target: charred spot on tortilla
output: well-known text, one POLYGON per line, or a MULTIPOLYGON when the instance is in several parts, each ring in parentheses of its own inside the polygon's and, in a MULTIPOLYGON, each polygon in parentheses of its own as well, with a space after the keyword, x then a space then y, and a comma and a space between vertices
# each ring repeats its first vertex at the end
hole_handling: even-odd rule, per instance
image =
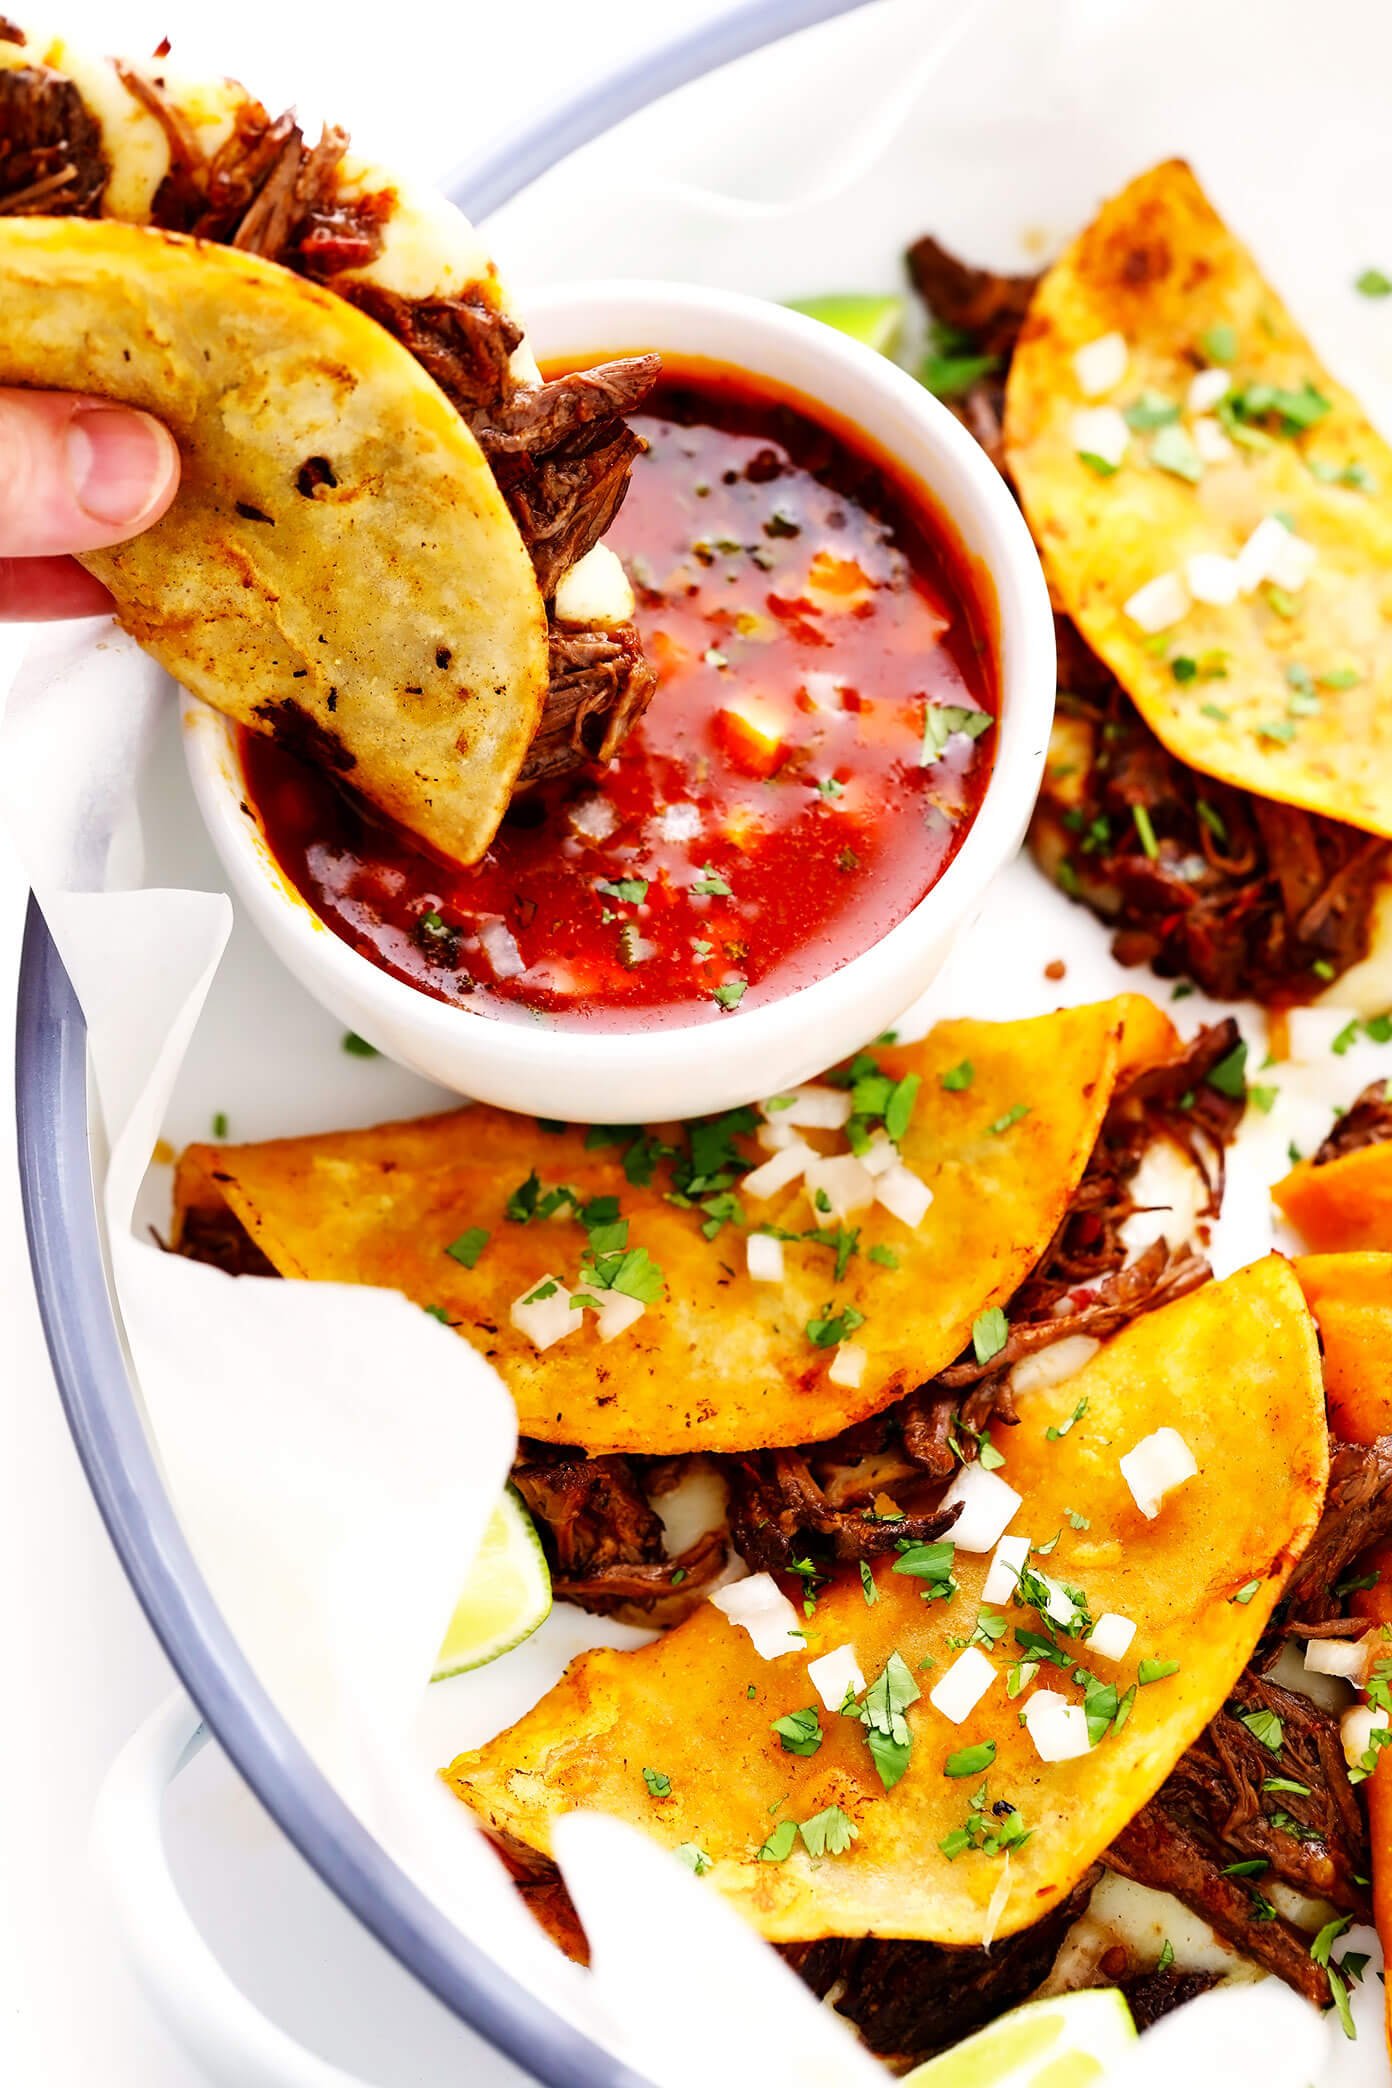
MULTIPOLYGON (((316 765, 346 774, 357 766, 357 758, 343 743, 340 737, 326 727, 294 699, 285 698, 258 705, 256 714, 262 725, 299 757, 316 765)), ((336 710, 338 691, 332 688, 327 693, 326 706, 331 712, 336 710)), ((306 670, 296 670, 296 675, 303 675, 306 670)))
POLYGON ((251 503, 239 500, 234 503, 236 511, 243 519, 274 526, 273 518, 262 510, 251 503))
POLYGON ((296 476, 297 490, 306 497, 313 498, 321 487, 332 489, 337 488, 339 482, 328 459, 322 456, 312 456, 302 464, 296 476))

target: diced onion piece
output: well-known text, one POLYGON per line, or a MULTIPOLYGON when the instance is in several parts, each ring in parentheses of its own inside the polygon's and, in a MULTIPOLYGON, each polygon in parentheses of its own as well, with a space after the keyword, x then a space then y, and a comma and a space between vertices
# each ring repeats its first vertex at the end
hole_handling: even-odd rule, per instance
POLYGON ((601 1292, 585 1291, 584 1295, 596 1297, 596 1330, 601 1342, 608 1343, 623 1334, 644 1314, 646 1307, 643 1301, 618 1291, 610 1289, 601 1292))
POLYGON ((795 1128, 776 1118, 759 1124, 755 1134, 757 1143, 768 1152, 780 1151, 803 1142, 799 1138, 795 1128))
POLYGON ((858 1697, 865 1692, 866 1681, 857 1661, 854 1646, 843 1644, 807 1664, 807 1675, 827 1710, 839 1713, 849 1694, 858 1697))
POLYGON ((1373 1731, 1389 1726, 1389 1716, 1386 1711, 1362 1704, 1352 1707, 1344 1713, 1340 1721, 1340 1734, 1346 1762, 1351 1767, 1359 1766, 1372 1743, 1373 1731))
POLYGON ((1121 1472, 1141 1513, 1151 1520, 1158 1516, 1162 1503, 1169 1493, 1199 1473, 1196 1461, 1184 1438, 1172 1427, 1162 1427, 1142 1439, 1119 1460, 1121 1472))
POLYGON ((791 1100, 773 1114, 783 1122, 802 1128, 833 1130, 844 1128, 852 1113, 852 1097, 848 1090, 821 1084, 808 1084, 790 1090, 791 1100))
POLYGON ((901 1163, 893 1166, 883 1172, 874 1183, 874 1199, 909 1228, 919 1227, 933 1200, 933 1193, 917 1174, 901 1163))
POLYGON ((766 1199, 779 1193, 801 1177, 807 1167, 817 1156, 804 1140, 796 1140, 744 1176, 740 1183, 741 1193, 759 1199, 766 1199))
POLYGON ((1119 332, 1113 331, 1080 347, 1073 356, 1074 371, 1080 391, 1088 398, 1100 397, 1121 383, 1126 374, 1129 358, 1126 340, 1119 332))
POLYGON ((562 624, 582 626, 612 626, 631 621, 636 606, 631 585, 618 556, 606 545, 599 542, 564 573, 555 590, 553 601, 554 620, 562 624))
POLYGON ((958 1725, 968 1718, 998 1677, 996 1668, 979 1648, 969 1647, 963 1650, 930 1692, 929 1701, 945 1718, 958 1725))
POLYGON ((989 1604, 1004 1604, 1013 1598, 1021 1571, 1027 1560, 1031 1548, 1028 1536, 1004 1536, 996 1547, 982 1590, 982 1602, 989 1604))
POLYGON ((1106 1659, 1118 1662, 1124 1658, 1135 1636, 1137 1627, 1134 1621, 1118 1613, 1106 1612, 1098 1618, 1092 1631, 1085 1640, 1086 1647, 1106 1659))
POLYGON ((1137 626, 1148 634, 1155 635, 1179 622, 1186 614, 1190 606, 1189 595, 1180 576, 1174 573, 1163 573, 1144 585, 1129 597, 1123 606, 1124 612, 1137 626))
POLYGON ((1040 1576, 1048 1592, 1044 1613, 1056 1623, 1065 1627, 1069 1626, 1078 1613, 1077 1605, 1060 1582, 1047 1575, 1040 1576))
POLYGON ((1202 462, 1206 464, 1220 464, 1231 460, 1236 454, 1235 447, 1218 422, 1210 417, 1201 417, 1192 422, 1191 433, 1195 448, 1202 462))
POLYGON ((583 1311, 572 1305, 568 1288, 550 1274, 541 1277, 510 1305, 509 1314, 511 1325, 532 1342, 537 1350, 544 1351, 564 1337, 578 1330, 583 1321, 583 1311), (538 1298, 535 1294, 549 1285, 555 1285, 547 1296, 538 1298))
POLYGON ((857 1156, 868 1173, 877 1179, 899 1164, 898 1148, 883 1130, 877 1130, 872 1134, 868 1150, 857 1156))
POLYGON ((618 827, 618 816, 611 802, 601 795, 593 795, 568 807, 567 816, 570 826, 585 839, 598 842, 606 838, 618 827))
POLYGON ((1296 535, 1275 517, 1269 516, 1259 523, 1237 554, 1240 592, 1249 593, 1269 581, 1286 591, 1295 592, 1303 587, 1318 557, 1315 547, 1296 535))
POLYGON ((1095 456, 1113 467, 1120 465, 1129 445, 1130 433, 1123 415, 1114 407, 1106 406, 1080 411, 1073 416, 1070 432, 1073 447, 1078 454, 1095 456))
POLYGON ((1021 1505, 1021 1495, 994 1471, 989 1471, 976 1462, 962 1467, 938 1505, 945 1510, 961 1504, 961 1513, 946 1533, 959 1551, 982 1555, 994 1550, 1021 1505))
POLYGON ((1101 1343, 1095 1338, 1084 1334, 1064 1337, 1032 1355, 1023 1358, 1011 1369, 1008 1382, 1013 1395, 1022 1395, 1049 1388, 1076 1375, 1098 1351, 1101 1343))
POLYGON ((1082 1706, 1051 1690, 1034 1690, 1023 1706, 1022 1719, 1037 1754, 1043 1762, 1057 1762, 1082 1757, 1091 1751, 1086 1712, 1082 1706))
POLYGON ((1231 386, 1231 374, 1223 368, 1208 368, 1198 372, 1191 380, 1186 393, 1186 409, 1192 415, 1207 415, 1227 394, 1231 386))
POLYGON ((747 1235, 746 1254, 748 1274, 753 1280, 768 1283, 783 1283, 785 1276, 784 1241, 768 1234, 752 1232, 747 1235))
POLYGON ((492 968, 495 978, 504 980, 518 976, 527 968, 514 936, 502 920, 488 920, 479 928, 479 940, 492 968))
POLYGON ((1340 1678, 1353 1683, 1361 1683, 1367 1666, 1369 1648, 1366 1636, 1356 1640, 1312 1639, 1307 1642, 1304 1657, 1304 1667, 1307 1672, 1340 1678))
POLYGON ((803 1650, 805 1643, 797 1613, 769 1574, 759 1573, 714 1592, 709 1599, 731 1622, 746 1631, 756 1652, 762 1659, 771 1660, 791 1652, 803 1650))
POLYGON ((806 1165, 804 1187, 817 1212, 842 1220, 872 1204, 880 1187, 854 1154, 843 1154, 827 1158, 816 1157, 806 1165))
POLYGON ((842 1342, 837 1346, 833 1360, 827 1372, 827 1382, 850 1389, 858 1388, 862 1382, 868 1358, 867 1351, 864 1347, 851 1342, 842 1342))
POLYGON ((666 842, 679 843, 693 840, 700 834, 702 827, 702 816, 698 806, 689 802, 678 802, 664 808, 657 822, 659 837, 666 842))
POLYGON ((1212 553, 1196 553, 1187 559, 1185 565, 1185 580, 1194 601, 1223 606, 1229 605, 1237 599, 1239 586, 1239 569, 1236 559, 1212 553))

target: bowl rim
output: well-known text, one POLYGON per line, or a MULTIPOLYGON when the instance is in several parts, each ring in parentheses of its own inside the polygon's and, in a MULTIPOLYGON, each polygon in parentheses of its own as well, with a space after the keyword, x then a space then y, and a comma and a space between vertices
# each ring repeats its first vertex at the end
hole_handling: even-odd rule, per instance
MULTIPOLYGON (((1004 478, 952 412, 896 363, 812 318, 749 294, 651 278, 591 278, 538 290, 527 299, 529 340, 556 330, 578 355, 615 344, 641 323, 600 316, 629 308, 673 323, 716 320, 730 328, 737 360, 740 342, 788 343, 861 398, 881 413, 909 419, 923 434, 923 454, 900 466, 909 485, 920 484, 962 542, 964 521, 985 542, 964 548, 992 597, 999 711, 993 770, 976 813, 946 870, 899 922, 828 974, 739 1013, 735 1021, 692 1021, 647 1028, 565 1026, 506 1019, 434 998, 390 973, 335 934, 276 866, 244 782, 234 723, 183 693, 185 756, 201 812, 229 876, 266 929, 270 915, 294 947, 281 958, 301 980, 324 979, 339 1000, 369 1008, 394 1030, 479 1064, 501 1059, 531 1075, 565 1067, 577 1078, 674 1080, 736 1057, 755 1065, 790 1049, 848 1004, 891 992, 893 977, 967 920, 1016 848, 1041 784, 1054 702, 1054 627, 1047 586, 1034 543, 1004 478), (943 467, 971 489, 971 502, 948 503, 932 486, 933 467, 943 467)), ((854 423, 855 410, 827 401, 828 412, 854 423)))

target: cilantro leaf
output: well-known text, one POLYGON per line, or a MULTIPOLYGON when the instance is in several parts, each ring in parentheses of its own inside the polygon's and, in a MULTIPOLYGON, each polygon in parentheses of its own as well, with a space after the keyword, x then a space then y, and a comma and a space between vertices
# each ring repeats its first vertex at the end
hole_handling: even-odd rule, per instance
POLYGON ((799 1824, 798 1829, 808 1853, 814 1857, 844 1853, 858 1837, 858 1829, 838 1805, 832 1805, 822 1812, 799 1824))
POLYGON ((809 1757, 817 1752, 824 1737, 821 1727, 818 1710, 815 1705, 783 1716, 771 1722, 771 1730, 778 1735, 784 1751, 800 1757, 809 1757))
POLYGON ((490 1238, 490 1232, 485 1228, 473 1227, 466 1230, 444 1248, 444 1252, 451 1258, 466 1268, 471 1270, 476 1267, 480 1257, 490 1238))

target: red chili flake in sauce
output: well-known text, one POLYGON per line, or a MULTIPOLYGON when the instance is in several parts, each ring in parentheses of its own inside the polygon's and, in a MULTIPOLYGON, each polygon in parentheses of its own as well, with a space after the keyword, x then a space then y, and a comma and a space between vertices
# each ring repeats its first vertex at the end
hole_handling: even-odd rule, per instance
POLYGON ((243 735, 247 782, 283 869, 329 927, 363 954, 437 997, 497 1015, 543 1015, 566 1025, 651 1026, 726 1018, 830 974, 901 921, 944 872, 976 811, 989 774, 995 734, 976 730, 977 713, 995 711, 995 670, 986 614, 946 524, 860 441, 746 379, 704 367, 667 378, 634 426, 648 444, 607 542, 625 561, 637 598, 636 619, 660 685, 647 715, 612 763, 519 794, 485 859, 471 869, 445 869, 264 736, 243 735), (925 731, 926 710, 943 705, 951 728, 925 731))

